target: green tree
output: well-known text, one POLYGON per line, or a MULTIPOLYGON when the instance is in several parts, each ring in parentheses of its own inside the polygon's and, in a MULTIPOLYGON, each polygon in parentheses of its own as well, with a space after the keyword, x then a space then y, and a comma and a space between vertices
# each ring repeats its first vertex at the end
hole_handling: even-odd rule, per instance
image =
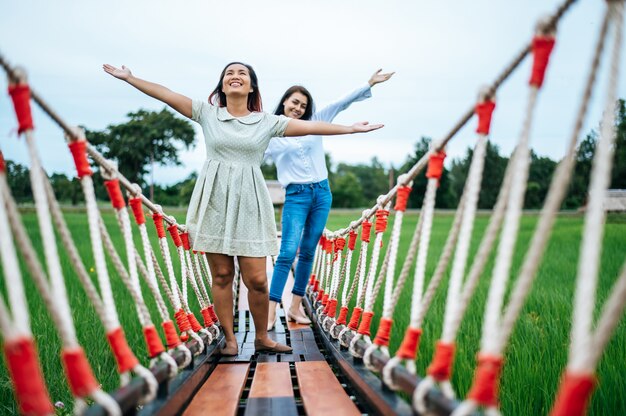
POLYGON ((529 169, 529 173, 524 208, 529 209, 539 209, 542 207, 549 188, 552 177, 557 163, 549 158, 545 157, 539 157, 535 152, 531 150, 531 161, 529 169))
POLYGON ((611 188, 618 189, 626 189, 626 102, 621 98, 617 103, 616 118, 616 133, 614 155, 614 161, 612 175, 611 188))
POLYGON ((104 131, 86 131, 87 139, 106 157, 118 162, 119 171, 131 181, 145 186, 144 176, 149 172, 148 167, 154 163, 164 166, 169 165, 181 165, 179 154, 181 147, 189 149, 194 141, 194 129, 189 121, 179 118, 166 109, 156 112, 142 109, 136 112, 128 114, 130 121, 116 125, 109 125, 104 131))
POLYGON ((6 167, 8 182, 13 196, 17 202, 33 202, 33 197, 30 181, 30 172, 28 167, 14 162, 10 160, 6 160, 6 167))
POLYGON ((363 197, 363 190, 359 181, 359 180, 355 174, 349 171, 345 171, 336 175, 333 187, 333 207, 338 208, 345 208, 364 207, 370 203, 363 197))
POLYGON ((59 202, 69 202, 73 205, 78 204, 82 197, 82 191, 80 183, 77 178, 70 179, 65 174, 53 173, 50 177, 50 181, 56 197, 59 202))
POLYGON ((579 144, 577 148, 576 159, 576 163, 570 185, 569 192, 561 207, 568 209, 575 209, 585 205, 587 197, 587 193, 593 157, 595 152, 595 147, 597 139, 597 133, 593 130, 579 144))

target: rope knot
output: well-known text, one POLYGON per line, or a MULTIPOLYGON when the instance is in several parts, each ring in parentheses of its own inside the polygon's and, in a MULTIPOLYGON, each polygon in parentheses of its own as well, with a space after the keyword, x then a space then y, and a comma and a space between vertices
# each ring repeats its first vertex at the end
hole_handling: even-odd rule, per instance
POLYGON ((344 250, 346 243, 346 242, 345 238, 340 237, 335 240, 335 245, 334 250, 336 253, 344 250))
POLYGON ((104 181, 105 186, 113 207, 114 209, 118 210, 122 209, 126 206, 125 202, 119 183, 119 179, 113 179, 104 181))
POLYGON ((475 108, 475 113, 478 118, 478 126, 476 132, 483 135, 488 135, 490 130, 490 126, 493 112, 495 108, 495 102, 491 100, 487 100, 477 104, 475 108))
POLYGON ((180 234, 180 237, 184 250, 188 251, 191 249, 188 232, 185 232, 180 234))
POLYGON ((190 330, 191 329, 191 325, 186 314, 183 309, 179 309, 175 314, 175 316, 176 322, 180 332, 186 332, 190 330))
POLYGON ((335 299, 330 299, 328 302, 328 310, 326 314, 328 316, 334 318, 336 315, 337 300, 335 299))
POLYGON ((129 200, 129 204, 131 207, 136 223, 139 225, 145 224, 145 217, 142 205, 142 201, 140 197, 136 197, 134 198, 130 198, 129 200))
POLYGON ((24 83, 13 85, 9 85, 8 91, 13 103, 18 122, 18 135, 28 130, 32 130, 34 127, 31 110, 30 101, 31 95, 29 85, 24 83))
POLYGON ((31 415, 50 414, 54 413, 37 356, 36 348, 33 339, 23 337, 5 342, 4 349, 7 366, 14 388, 17 401, 19 405, 20 414, 31 415))
POLYGON ((376 211, 376 219, 375 230, 377 234, 379 233, 383 233, 386 231, 388 222, 389 211, 384 209, 380 209, 376 211))
POLYGON ((412 190, 412 188, 408 186, 400 186, 397 191, 396 199, 396 203, 393 210, 402 212, 406 211, 409 196, 412 190))
POLYGON ((76 167, 77 173, 78 178, 81 179, 85 176, 91 176, 93 173, 90 167, 87 157, 87 142, 82 140, 78 141, 75 141, 68 144, 71 153, 76 167))
POLYGON ((553 36, 548 36, 536 35, 532 41, 533 63, 531 76, 529 84, 537 88, 540 88, 544 82, 545 74, 551 53, 554 47, 555 39, 553 36))
POLYGON ((381 318, 377 332, 374 340, 374 344, 387 347, 389 344, 390 334, 393 324, 393 320, 389 318, 381 318))
POLYGON ((500 374, 503 363, 503 358, 499 356, 487 354, 478 354, 478 363, 473 384, 468 394, 469 398, 486 407, 493 407, 498 405, 498 390, 500 374))
POLYGON ((440 151, 432 153, 429 158, 428 169, 427 167, 426 177, 430 179, 440 179, 442 175, 443 171, 443 165, 446 154, 445 150, 440 150, 440 151))
POLYGON ((583 374, 566 371, 562 379, 555 401, 554 406, 550 414, 552 416, 580 416, 585 415, 589 399, 596 385, 596 378, 591 374, 583 374))
POLYGON ((370 242, 370 235, 371 231, 372 223, 367 220, 362 221, 361 234, 361 240, 368 243, 370 242))
POLYGON ((412 360, 415 359, 419 345, 420 339, 422 332, 422 328, 416 328, 409 326, 406 331, 402 342, 396 354, 396 356, 402 359, 412 360))
POLYGON ((219 323, 219 319, 215 312, 214 307, 214 305, 209 305, 208 308, 209 312, 214 323, 214 324, 218 324, 219 323))
POLYGON ((427 373, 439 382, 445 381, 449 380, 452 372, 452 368, 455 350, 455 343, 446 343, 438 340, 436 344, 436 349, 431 363, 427 370, 427 373))
POLYGON ((199 332, 202 328, 202 327, 199 322, 196 318, 192 311, 186 315, 193 331, 195 332, 199 332))
POLYGON ((211 327, 214 323, 210 312, 208 308, 208 307, 201 310, 201 313, 203 317, 204 325, 207 328, 211 327))

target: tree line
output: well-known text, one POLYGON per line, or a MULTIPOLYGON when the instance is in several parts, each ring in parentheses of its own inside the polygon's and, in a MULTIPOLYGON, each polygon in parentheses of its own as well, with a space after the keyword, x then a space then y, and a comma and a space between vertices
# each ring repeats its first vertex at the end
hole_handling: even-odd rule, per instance
MULTIPOLYGON (((180 165, 179 152, 181 148, 191 148, 194 140, 194 130, 189 121, 177 117, 165 109, 159 112, 142 110, 128 114, 130 121, 116 125, 111 125, 102 131, 86 131, 87 138, 105 157, 118 161, 119 171, 132 181, 140 184, 148 196, 152 196, 157 203, 168 206, 185 206, 189 200, 197 177, 196 173, 173 185, 154 185, 149 193, 149 174, 154 164, 167 165, 180 165)), ((414 150, 400 167, 386 167, 375 157, 367 164, 333 163, 328 154, 326 156, 334 208, 358 208, 372 206, 379 195, 386 193, 395 182, 395 176, 408 170, 429 151, 431 138, 423 137, 415 145, 414 150)), ((593 129, 577 146, 576 165, 568 194, 562 205, 562 209, 576 209, 586 203, 588 182, 598 133, 593 129)), ((467 176, 472 156, 472 149, 468 148, 464 156, 454 159, 444 169, 435 203, 438 208, 455 208, 458 204, 467 176)), ((495 203, 509 158, 501 154, 498 145, 487 142, 484 171, 478 205, 479 209, 491 209, 495 203)), ((549 187, 557 162, 547 157, 541 157, 531 150, 531 160, 524 209, 540 209, 549 187)), ((614 148, 614 162, 610 188, 626 189, 626 102, 621 98, 616 105, 616 140, 614 148)), ((10 187, 17 201, 23 203, 33 202, 28 167, 8 160, 7 169, 10 187)), ((82 203, 82 192, 78 180, 59 173, 54 173, 49 177, 59 201, 74 205, 82 203)), ((410 208, 421 208, 427 182, 423 172, 414 181, 409 203, 410 208)), ((108 199, 99 170, 95 169, 96 196, 102 200, 108 199)), ((276 179, 276 170, 273 164, 262 164, 262 171, 266 179, 276 179)))

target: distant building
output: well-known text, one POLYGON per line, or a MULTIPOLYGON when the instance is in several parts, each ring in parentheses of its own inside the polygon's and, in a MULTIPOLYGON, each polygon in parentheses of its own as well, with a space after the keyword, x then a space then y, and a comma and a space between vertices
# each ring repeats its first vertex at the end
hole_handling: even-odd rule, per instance
POLYGON ((607 191, 606 197, 604 203, 604 207, 605 211, 610 212, 626 212, 626 189, 611 189, 607 191))

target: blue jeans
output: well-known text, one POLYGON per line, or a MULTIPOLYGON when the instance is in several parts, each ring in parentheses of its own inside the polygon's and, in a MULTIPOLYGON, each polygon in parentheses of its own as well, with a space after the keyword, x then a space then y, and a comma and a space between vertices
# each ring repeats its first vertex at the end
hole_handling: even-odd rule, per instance
POLYGON ((288 275, 297 253, 298 247, 300 248, 298 260, 295 272, 295 281, 292 293, 304 297, 306 288, 311 272, 316 248, 325 226, 329 213, 332 201, 332 196, 327 179, 320 182, 308 184, 289 184, 286 189, 286 198, 282 215, 282 234, 280 250, 274 269, 269 295, 270 301, 281 302, 281 296, 285 286, 288 275))

